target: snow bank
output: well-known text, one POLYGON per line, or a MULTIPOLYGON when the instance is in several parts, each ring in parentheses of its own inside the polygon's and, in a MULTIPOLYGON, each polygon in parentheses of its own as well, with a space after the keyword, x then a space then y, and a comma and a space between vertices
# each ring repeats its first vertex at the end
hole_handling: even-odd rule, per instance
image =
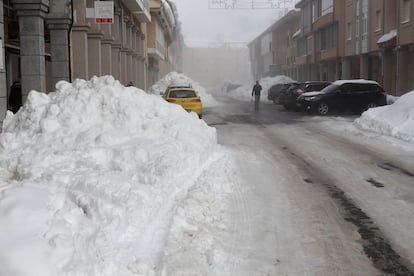
MULTIPOLYGON (((282 75, 278 75, 280 76, 272 77, 268 77, 260 79, 259 82, 262 87, 261 97, 261 101, 268 100, 267 97, 267 92, 270 87, 276 84, 292 82, 293 80, 289 77, 282 75)), ((226 94, 232 97, 241 100, 248 101, 251 99, 251 95, 253 86, 255 83, 250 84, 252 85, 244 85, 234 90, 230 91, 226 94)))
POLYGON ((15 114, 7 113, 0 139, 0 275, 52 275, 153 275, 160 250, 165 242, 172 219, 175 200, 189 189, 208 163, 217 146, 216 131, 195 115, 186 112, 181 107, 167 103, 158 96, 148 94, 134 87, 125 87, 109 76, 76 81, 72 83, 61 81, 56 86, 56 92, 48 94, 31 91, 24 106, 15 114))
POLYGON ((205 88, 198 83, 187 76, 174 71, 169 73, 162 78, 152 86, 150 88, 148 91, 149 93, 157 95, 163 94, 168 86, 172 84, 183 84, 187 85, 189 84, 199 93, 203 106, 206 107, 216 105, 217 103, 211 95, 207 93, 205 88))
POLYGON ((398 98, 393 104, 385 106, 370 109, 362 114, 361 117, 355 120, 354 124, 361 129, 373 131, 382 134, 398 138, 408 142, 414 142, 414 90, 398 98))

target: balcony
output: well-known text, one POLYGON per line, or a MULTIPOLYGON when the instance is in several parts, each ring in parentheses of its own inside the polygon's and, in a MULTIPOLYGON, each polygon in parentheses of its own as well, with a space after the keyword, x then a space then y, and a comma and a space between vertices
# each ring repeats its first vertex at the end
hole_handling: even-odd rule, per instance
POLYGON ((165 46, 160 41, 156 41, 156 48, 148 48, 148 56, 157 60, 164 60, 165 58, 165 46))
POLYGON ((335 47, 333 48, 321 50, 320 55, 320 60, 327 60, 331 59, 336 58, 338 57, 337 52, 337 48, 335 47))
POLYGON ((335 23, 334 17, 334 13, 332 11, 331 13, 327 13, 327 14, 320 17, 313 23, 313 26, 314 30, 322 29, 329 25, 331 25, 335 23))
POLYGON ((297 56, 295 60, 295 64, 298 65, 303 65, 307 64, 308 60, 308 56, 307 55, 303 55, 301 56, 297 56))
POLYGON ((151 21, 150 8, 149 0, 124 0, 123 2, 125 5, 140 22, 149 22, 151 21))

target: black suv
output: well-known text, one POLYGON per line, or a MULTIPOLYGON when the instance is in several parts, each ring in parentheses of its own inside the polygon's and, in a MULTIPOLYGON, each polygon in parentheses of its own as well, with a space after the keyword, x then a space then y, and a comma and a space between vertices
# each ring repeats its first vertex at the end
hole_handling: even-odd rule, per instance
POLYGON ((283 105, 286 109, 291 109, 296 108, 296 100, 302 93, 314 91, 319 91, 331 84, 331 82, 325 81, 307 81, 303 83, 294 83, 285 91, 280 94, 279 99, 279 103, 283 105))
POLYGON ((296 105, 303 110, 314 111, 321 115, 327 115, 332 109, 341 110, 348 110, 356 112, 361 112, 370 108, 378 106, 382 106, 387 104, 386 98, 386 94, 381 86, 376 81, 364 80, 361 79, 357 80, 340 80, 336 81, 319 92, 310 92, 301 94, 296 101, 296 105))
POLYGON ((268 94, 267 96, 268 100, 273 101, 274 104, 279 104, 279 98, 280 94, 285 92, 293 83, 289 82, 291 83, 279 83, 272 86, 268 89, 268 94))

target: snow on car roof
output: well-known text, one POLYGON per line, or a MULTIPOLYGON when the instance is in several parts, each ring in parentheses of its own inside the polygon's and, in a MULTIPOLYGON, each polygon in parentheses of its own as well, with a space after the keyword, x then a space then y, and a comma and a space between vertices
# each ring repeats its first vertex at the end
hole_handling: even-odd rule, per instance
POLYGON ((374 84, 378 84, 377 82, 372 80, 358 79, 352 79, 348 80, 338 80, 332 83, 336 85, 341 85, 345 83, 363 83, 374 84))
POLYGON ((167 87, 170 88, 192 88, 192 85, 190 84, 171 84, 167 87))

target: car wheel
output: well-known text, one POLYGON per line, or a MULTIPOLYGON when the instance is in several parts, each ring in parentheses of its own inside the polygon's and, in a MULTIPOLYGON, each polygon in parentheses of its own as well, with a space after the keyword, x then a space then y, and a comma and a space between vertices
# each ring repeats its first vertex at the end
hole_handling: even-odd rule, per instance
POLYGON ((329 106, 328 104, 324 102, 321 102, 317 104, 317 108, 316 110, 318 114, 323 115, 327 115, 329 112, 329 106))
POLYGON ((368 109, 377 107, 377 104, 375 102, 372 102, 368 103, 368 104, 366 108, 367 111, 368 109))
POLYGON ((276 98, 274 98, 273 101, 274 104, 278 104, 278 99, 276 98))
POLYGON ((290 106, 287 104, 283 104, 283 105, 286 110, 290 110, 290 106))

